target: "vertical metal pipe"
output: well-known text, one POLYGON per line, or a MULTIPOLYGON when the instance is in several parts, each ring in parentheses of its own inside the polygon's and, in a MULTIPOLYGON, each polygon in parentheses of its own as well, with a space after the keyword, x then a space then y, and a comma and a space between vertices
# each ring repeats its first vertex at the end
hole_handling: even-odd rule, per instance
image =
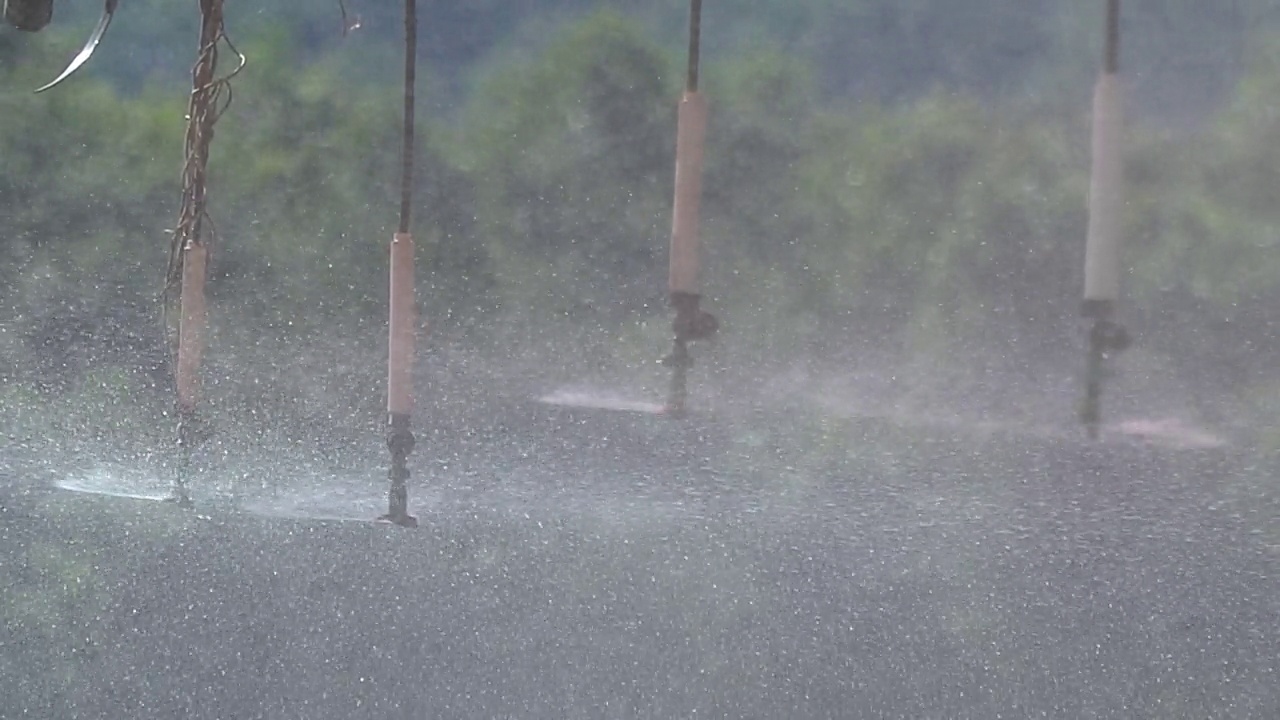
POLYGON ((416 315, 414 283, 414 244, 410 231, 413 189, 414 131, 417 23, 415 0, 405 0, 404 118, 402 132, 402 165, 399 227, 390 244, 389 338, 388 343, 388 429, 387 444, 392 459, 389 474, 388 513, 380 519, 406 527, 415 527, 418 521, 408 513, 407 482, 410 476, 406 461, 416 442, 410 426, 413 408, 412 379, 414 355, 416 315))
POLYGON ((183 207, 175 241, 180 249, 181 272, 176 373, 178 425, 178 441, 181 457, 174 485, 174 500, 182 504, 190 503, 185 475, 189 471, 191 455, 202 436, 197 408, 199 397, 199 375, 204 346, 206 319, 206 286, 208 251, 203 235, 203 221, 206 203, 207 166, 215 116, 217 46, 223 27, 223 0, 200 0, 201 28, 198 60, 193 70, 192 91, 188 112, 183 207))
POLYGON ((1090 438, 1098 438, 1101 417, 1101 399, 1105 361, 1112 353, 1123 350, 1129 343, 1127 332, 1112 318, 1119 298, 1122 268, 1120 248, 1123 230, 1123 166, 1122 161, 1123 99, 1119 73, 1119 35, 1120 0, 1106 0, 1106 19, 1103 67, 1096 85, 1093 103, 1092 156, 1089 198, 1089 218, 1085 263, 1085 283, 1083 315, 1091 321, 1088 340, 1084 403, 1081 408, 1081 417, 1090 438))
POLYGON ((701 16, 701 0, 691 0, 689 49, 685 91, 682 97, 678 114, 674 201, 669 266, 669 296, 676 314, 673 324, 673 351, 663 362, 673 369, 666 410, 670 414, 678 417, 686 414, 687 372, 692 365, 687 343, 714 333, 716 322, 711 315, 701 310, 698 277, 700 269, 699 224, 704 150, 708 110, 706 101, 698 92, 701 16))

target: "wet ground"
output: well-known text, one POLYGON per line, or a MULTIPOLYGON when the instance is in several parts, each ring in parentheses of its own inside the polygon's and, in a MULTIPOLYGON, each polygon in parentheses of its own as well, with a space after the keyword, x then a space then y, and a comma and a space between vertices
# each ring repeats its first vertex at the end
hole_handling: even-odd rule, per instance
POLYGON ((383 718, 415 717, 552 718, 1024 718, 1280 718, 1280 489, 1274 467, 1238 450, 1173 450, 1116 443, 1097 446, 1013 435, 976 437, 775 413, 674 422, 649 415, 529 405, 513 409, 503 421, 424 433, 414 457, 411 503, 423 525, 415 532, 371 524, 282 517, 310 513, 360 517, 382 509, 383 467, 308 469, 277 456, 239 461, 260 468, 219 482, 197 514, 157 503, 68 492, 52 485, 101 470, 58 471, 23 460, 0 461, 3 558, 28 590, 11 606, 1 649, 9 713, 39 717, 383 718))

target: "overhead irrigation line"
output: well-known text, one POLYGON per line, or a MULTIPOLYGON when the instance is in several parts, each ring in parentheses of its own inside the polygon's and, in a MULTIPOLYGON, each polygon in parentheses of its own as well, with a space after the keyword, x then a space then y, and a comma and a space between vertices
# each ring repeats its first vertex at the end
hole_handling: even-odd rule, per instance
POLYGON ((1120 29, 1120 0, 1106 0, 1105 41, 1102 69, 1095 90, 1093 109, 1092 154, 1089 200, 1089 220, 1086 243, 1084 299, 1081 312, 1091 323, 1087 338, 1088 346, 1085 373, 1085 392, 1079 418, 1091 439, 1098 438, 1101 421, 1101 400, 1106 361, 1130 345, 1129 333, 1114 318, 1120 293, 1123 208, 1123 165, 1122 160, 1123 98, 1119 75, 1120 29))
POLYGON ((389 473, 388 512, 380 520, 407 527, 415 527, 418 521, 408 513, 407 482, 410 476, 406 460, 416 444, 411 427, 413 404, 412 373, 414 365, 417 317, 414 284, 414 245, 411 229, 413 191, 417 17, 416 0, 405 0, 404 21, 405 27, 402 147, 399 227, 390 244, 389 279, 389 312, 387 400, 388 424, 387 444, 391 457, 389 473))
POLYGON ((669 264, 669 300, 675 312, 671 353, 662 361, 672 372, 665 410, 672 417, 682 417, 686 412, 688 371, 693 365, 689 342, 710 338, 718 330, 718 322, 714 316, 702 309, 698 278, 700 269, 699 220, 702 189, 703 162, 708 110, 706 100, 698 91, 702 0, 690 0, 688 62, 685 89, 678 110, 675 184, 669 264))
POLYGON ((243 69, 246 61, 226 36, 222 0, 200 0, 201 22, 199 55, 192 71, 192 90, 188 105, 182 178, 182 197, 178 223, 172 234, 162 302, 162 319, 177 391, 178 443, 181 456, 174 482, 174 501, 189 505, 186 480, 192 453, 207 435, 207 427, 197 413, 199 379, 206 329, 206 290, 207 272, 215 229, 207 211, 207 166, 216 123, 229 106, 232 99, 230 80, 243 69), (239 59, 237 67, 225 77, 216 77, 220 44, 226 44, 239 59))
POLYGON ((412 209, 415 129, 415 99, 417 36, 416 0, 406 0, 405 11, 404 69, 403 86, 402 169, 400 188, 401 196, 399 219, 399 233, 409 233, 412 209))

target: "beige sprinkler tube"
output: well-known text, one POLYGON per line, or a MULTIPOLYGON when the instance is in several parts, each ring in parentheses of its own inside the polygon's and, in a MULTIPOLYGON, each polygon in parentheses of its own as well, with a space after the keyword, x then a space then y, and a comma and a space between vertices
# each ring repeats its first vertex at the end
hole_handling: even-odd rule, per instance
POLYGON ((676 170, 669 272, 669 287, 670 301, 676 313, 673 323, 674 334, 672 352, 663 362, 673 370, 664 413, 679 418, 686 414, 688 369, 694 364, 688 348, 688 342, 711 337, 718 325, 715 317, 701 309, 698 282, 700 267, 699 223, 704 147, 708 111, 706 101, 697 91, 685 91, 680 105, 678 117, 676 170))
POLYGON ((176 380, 179 411, 184 416, 194 415, 198 399, 200 385, 199 372, 203 352, 206 320, 206 307, 205 288, 208 251, 203 243, 188 241, 183 251, 182 280, 181 290, 178 353, 176 380))
POLYGON ((1121 278, 1121 245, 1123 214, 1123 168, 1121 152, 1123 127, 1122 90, 1119 74, 1105 73, 1100 76, 1095 89, 1092 140, 1092 167, 1089 200, 1089 217, 1085 264, 1085 302, 1093 304, 1113 304, 1119 299, 1121 278))
POLYGON ((413 403, 412 374, 415 352, 417 314, 415 304, 414 277, 414 242, 409 232, 397 232, 390 243, 388 365, 387 404, 388 414, 388 446, 392 456, 392 466, 389 473, 388 513, 378 519, 405 527, 417 527, 417 520, 407 512, 408 497, 407 482, 410 474, 407 465, 407 458, 415 442, 410 426, 413 403))
POLYGON ((414 276, 414 241, 409 233, 395 233, 390 245, 389 337, 387 410, 391 417, 412 415, 413 409, 412 369, 414 362, 416 335, 416 319, 414 276))
POLYGON ((678 120, 673 220, 670 246, 669 291, 673 297, 678 294, 699 295, 698 278, 700 267, 699 226, 705 137, 708 113, 707 101, 699 92, 685 92, 679 107, 678 120))

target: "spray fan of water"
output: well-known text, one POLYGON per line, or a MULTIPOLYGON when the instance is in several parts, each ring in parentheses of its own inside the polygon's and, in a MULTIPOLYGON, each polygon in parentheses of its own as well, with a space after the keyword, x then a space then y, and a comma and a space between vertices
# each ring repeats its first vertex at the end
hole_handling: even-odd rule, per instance
POLYGON ((665 413, 665 407, 660 403, 627 397, 615 392, 591 388, 563 388, 539 397, 539 402, 561 406, 656 414, 665 413))

